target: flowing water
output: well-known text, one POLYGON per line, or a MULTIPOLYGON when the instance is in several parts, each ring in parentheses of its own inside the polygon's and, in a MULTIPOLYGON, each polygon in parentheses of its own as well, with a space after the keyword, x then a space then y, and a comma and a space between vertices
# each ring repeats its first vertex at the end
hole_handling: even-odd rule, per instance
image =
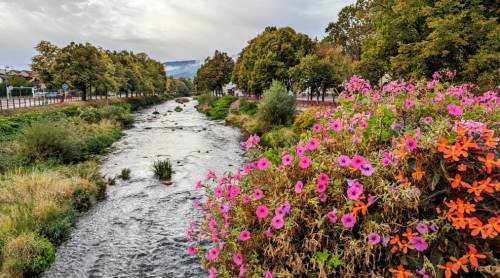
POLYGON ((102 159, 101 173, 107 177, 117 176, 124 167, 132 169, 130 181, 117 180, 117 184, 108 187, 107 198, 80 217, 68 240, 58 248, 56 261, 43 277, 204 277, 203 273, 196 258, 188 256, 186 252, 187 242, 184 236, 185 229, 192 219, 199 216, 191 209, 193 201, 200 196, 194 186, 196 180, 204 177, 206 170, 210 168, 220 172, 232 170, 243 162, 243 150, 239 147, 240 132, 236 129, 225 125, 221 122, 211 121, 194 109, 195 101, 186 102, 183 112, 172 112, 177 104, 173 100, 137 113, 135 127, 125 131, 125 136, 113 146, 112 151, 102 159), (167 158, 172 161, 175 172, 169 185, 163 184, 154 178, 152 168, 154 160, 167 158), (152 115, 155 110, 159 112, 157 116, 152 115))

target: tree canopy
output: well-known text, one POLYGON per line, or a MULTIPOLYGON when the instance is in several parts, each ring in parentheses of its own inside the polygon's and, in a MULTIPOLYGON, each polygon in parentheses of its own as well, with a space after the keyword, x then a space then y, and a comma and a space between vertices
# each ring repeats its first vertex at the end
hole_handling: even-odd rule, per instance
POLYGON ((249 41, 248 45, 243 49, 236 64, 236 70, 233 75, 233 82, 239 85, 239 87, 247 91, 253 92, 257 95, 261 95, 264 90, 269 87, 273 80, 277 80, 285 84, 288 89, 292 87, 289 69, 299 63, 301 58, 313 51, 314 43, 307 35, 299 33, 289 27, 284 28, 268 27, 261 34, 249 41))
POLYGON ((212 91, 217 94, 221 94, 224 85, 228 83, 231 79, 231 75, 233 71, 234 67, 234 61, 227 53, 216 50, 213 57, 207 57, 204 63, 198 70, 193 82, 195 87, 197 91, 212 91))
POLYGON ((165 82, 166 74, 163 64, 150 58, 144 53, 135 54, 127 51, 108 51, 94 46, 88 43, 84 44, 73 42, 61 49, 49 42, 43 40, 35 48, 39 53, 33 57, 31 66, 35 75, 50 89, 60 88, 61 84, 66 83, 72 88, 82 91, 83 99, 86 99, 87 93, 92 92, 106 93, 110 91, 128 93, 133 92, 152 93, 165 91, 165 82))

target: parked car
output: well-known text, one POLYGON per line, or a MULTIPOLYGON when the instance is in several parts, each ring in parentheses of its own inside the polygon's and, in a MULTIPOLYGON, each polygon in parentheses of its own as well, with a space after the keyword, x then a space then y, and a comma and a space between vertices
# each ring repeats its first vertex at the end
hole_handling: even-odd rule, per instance
POLYGON ((45 94, 45 97, 48 98, 56 98, 62 96, 62 94, 55 92, 49 92, 45 94))

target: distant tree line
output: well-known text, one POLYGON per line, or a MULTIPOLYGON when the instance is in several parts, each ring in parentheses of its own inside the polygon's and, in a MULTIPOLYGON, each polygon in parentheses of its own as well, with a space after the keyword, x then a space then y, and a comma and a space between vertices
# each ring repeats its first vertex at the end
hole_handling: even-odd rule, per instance
POLYGON ((82 97, 84 101, 89 93, 105 94, 109 92, 117 92, 127 95, 133 93, 163 93, 166 89, 166 74, 163 64, 148 57, 148 55, 143 53, 136 54, 128 51, 111 51, 96 47, 88 43, 82 44, 73 42, 61 49, 48 41, 42 41, 35 48, 38 54, 32 58, 31 68, 35 76, 49 89, 59 89, 63 83, 67 83, 72 89, 76 89, 82 92, 82 97))
POLYGON ((414 78, 429 77, 436 71, 444 69, 457 70, 456 81, 477 83, 484 88, 494 88, 500 86, 500 28, 499 21, 500 7, 496 1, 462 0, 457 1, 439 0, 357 0, 354 4, 344 7, 339 13, 336 21, 329 23, 325 30, 327 34, 321 41, 313 40, 306 35, 298 33, 290 27, 280 28, 268 27, 260 34, 248 42, 235 62, 225 53, 216 51, 213 57, 208 57, 198 72, 194 82, 196 90, 208 90, 216 93, 220 92, 223 85, 231 81, 244 91, 260 96, 265 89, 269 88, 273 80, 281 81, 287 89, 296 92, 308 91, 310 99, 314 96, 324 98, 326 91, 341 89, 346 78, 353 74, 359 74, 376 85, 386 73, 393 78, 414 78))

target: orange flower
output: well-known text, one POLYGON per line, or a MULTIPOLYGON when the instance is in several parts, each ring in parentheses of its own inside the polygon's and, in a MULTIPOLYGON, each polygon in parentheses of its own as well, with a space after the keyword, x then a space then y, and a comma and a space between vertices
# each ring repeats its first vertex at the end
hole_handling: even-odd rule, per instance
POLYGON ((445 203, 450 209, 449 208, 449 213, 454 213, 452 212, 457 211, 459 213, 465 213, 469 214, 472 212, 476 211, 475 206, 476 205, 468 202, 462 202, 464 201, 460 198, 456 198, 458 199, 455 201, 452 200, 448 203, 445 202, 445 203))
POLYGON ((408 251, 408 249, 413 250, 414 248, 414 247, 411 243, 404 240, 401 240, 398 244, 399 247, 404 254, 406 254, 408 251))
POLYGON ((492 132, 488 132, 487 134, 486 132, 486 137, 484 142, 484 146, 485 145, 491 148, 496 148, 496 146, 499 140, 499 138, 494 137, 494 133, 492 132))
POLYGON ((473 142, 473 138, 469 137, 466 137, 463 141, 462 147, 466 152, 468 149, 469 148, 476 148, 478 147, 476 143, 473 142))
POLYGON ((485 239, 492 236, 491 231, 492 233, 491 225, 488 224, 484 226, 480 219, 479 219, 475 217, 469 220, 469 229, 473 230, 472 231, 471 234, 472 236, 476 236, 480 234, 483 239, 485 239))
POLYGON ((368 209, 368 205, 362 201, 360 200, 359 200, 354 204, 354 208, 352 209, 352 213, 356 215, 357 217, 357 214, 360 210, 363 216, 366 215, 367 209, 368 209))
POLYGON ((408 227, 406 232, 402 234, 404 235, 403 236, 407 237, 408 241, 412 241, 411 240, 413 237, 414 236, 418 235, 418 233, 413 233, 411 228, 409 227, 408 227))
POLYGON ((457 141, 452 147, 443 151, 444 155, 444 158, 450 158, 455 161, 459 161, 459 157, 462 156, 467 157, 468 155, 468 153, 467 152, 462 150, 461 146, 460 146, 457 141))
POLYGON ((462 163, 463 164, 461 164, 457 167, 458 171, 459 171, 463 172, 467 170, 467 166, 466 165, 462 163))
POLYGON ((420 181, 423 177, 425 175, 425 171, 420 167, 416 167, 416 171, 413 174, 413 175, 417 181, 420 181))
POLYGON ((498 233, 500 233, 500 218, 493 217, 488 219, 488 224, 490 224, 494 230, 498 233))
POLYGON ((464 217, 465 216, 461 213, 457 213, 457 216, 455 217, 449 217, 449 222, 451 219, 452 223, 452 224, 455 229, 464 229, 467 227, 469 223, 468 218, 464 217))
POLYGON ((500 160, 495 160, 495 157, 493 153, 488 153, 485 158, 481 157, 478 157, 478 160, 484 163, 484 165, 486 168, 487 173, 491 173, 493 166, 498 167, 500 164, 500 160))
POLYGON ((468 183, 467 183, 463 181, 461 175, 457 174, 456 174, 454 178, 448 178, 449 181, 453 183, 451 183, 452 188, 456 188, 460 186, 467 187, 468 183))
POLYGON ((450 278, 452 275, 452 273, 457 274, 457 272, 455 271, 453 271, 453 264, 451 262, 447 262, 444 266, 440 264, 438 264, 437 268, 444 269, 445 271, 445 276, 446 278, 450 278))
POLYGON ((438 150, 443 153, 449 149, 448 143, 446 139, 446 138, 442 137, 444 138, 441 138, 441 140, 437 145, 438 150))
POLYGON ((468 270, 467 265, 468 261, 466 257, 464 256, 458 259, 454 258, 456 257, 451 256, 450 259, 452 262, 452 270, 455 274, 456 273, 461 269, 465 272, 468 273, 468 270))
POLYGON ((394 277, 399 278, 403 278, 412 277, 412 274, 410 270, 405 269, 403 265, 399 265, 397 268, 393 268, 389 269, 389 272, 393 273, 394 277))
POLYGON ((469 252, 463 257, 466 257, 474 268, 478 266, 478 260, 476 259, 484 259, 487 257, 483 254, 479 253, 473 244, 468 244, 469 252))

